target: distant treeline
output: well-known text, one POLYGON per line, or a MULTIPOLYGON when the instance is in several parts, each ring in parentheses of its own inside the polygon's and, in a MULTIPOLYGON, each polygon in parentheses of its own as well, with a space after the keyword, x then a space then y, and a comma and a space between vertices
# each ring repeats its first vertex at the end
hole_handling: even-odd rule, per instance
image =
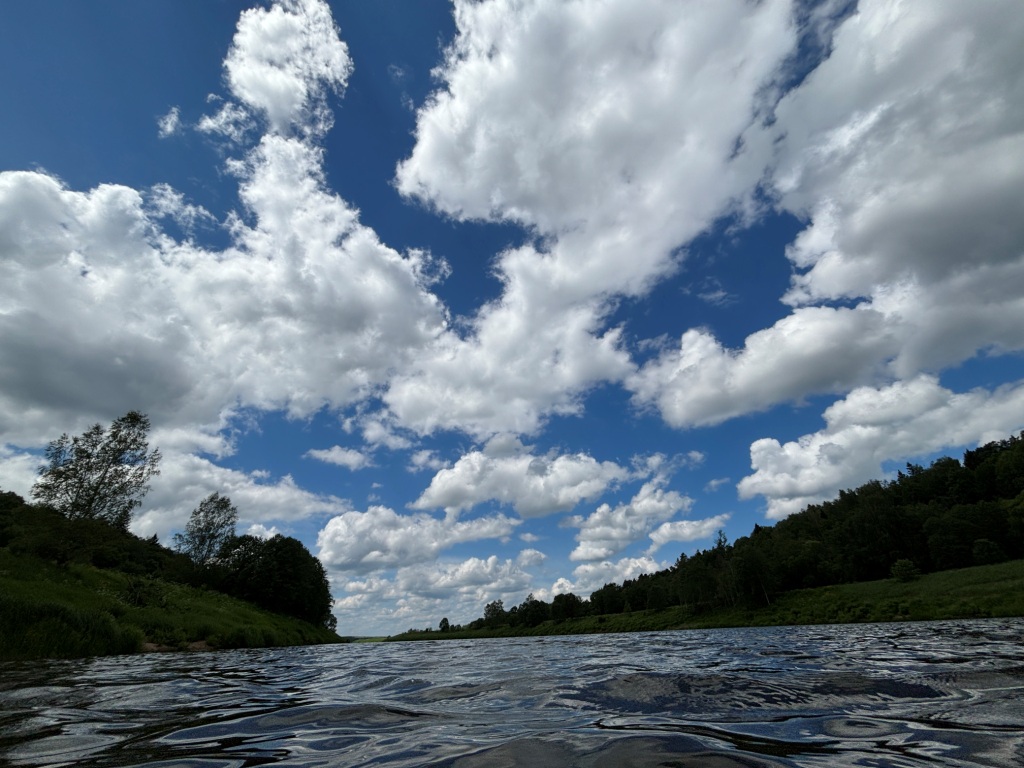
POLYGON ((79 563, 132 575, 210 589, 242 599, 269 610, 333 630, 336 622, 331 612, 332 599, 323 566, 298 540, 280 535, 265 540, 250 536, 233 536, 226 542, 219 558, 204 564, 196 562, 186 554, 163 547, 154 536, 146 540, 101 519, 70 518, 45 504, 28 504, 17 494, 0 491, 0 550, 6 549, 16 556, 25 555, 63 566, 79 563))
MULTIPOLYGON (((729 544, 720 531, 714 546, 689 556, 682 553, 673 567, 618 584, 608 583, 584 600, 573 594, 556 595, 550 604, 530 596, 522 603, 506 610, 501 600, 486 605, 483 616, 466 626, 471 629, 526 626, 532 627, 546 621, 682 606, 695 615, 727 607, 755 608, 769 605, 776 596, 790 590, 892 578, 909 579, 919 574, 1024 558, 1024 433, 965 453, 962 462, 948 457, 935 460, 928 469, 911 463, 890 482, 873 480, 855 490, 841 491, 835 500, 813 505, 771 526, 755 525, 752 533, 729 544)), ((450 629, 445 619, 440 630, 450 629)))

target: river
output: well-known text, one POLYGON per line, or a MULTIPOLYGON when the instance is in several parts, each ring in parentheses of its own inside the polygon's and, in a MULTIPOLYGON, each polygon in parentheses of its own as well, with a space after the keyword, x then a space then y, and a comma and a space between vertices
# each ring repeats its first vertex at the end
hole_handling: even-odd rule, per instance
POLYGON ((203 768, 254 766, 449 766, 453 768, 529 766, 745 767, 796 766, 1024 766, 1024 619, 743 629, 494 640, 385 643, 0 664, 0 762, 18 766, 147 766, 203 768))

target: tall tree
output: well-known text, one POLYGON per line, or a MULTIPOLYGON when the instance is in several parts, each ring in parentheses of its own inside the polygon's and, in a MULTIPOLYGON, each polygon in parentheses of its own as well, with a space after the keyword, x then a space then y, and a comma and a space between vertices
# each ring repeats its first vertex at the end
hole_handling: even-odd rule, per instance
POLYGON ((192 513, 184 534, 174 534, 175 549, 187 555, 198 565, 205 565, 211 562, 223 545, 234 536, 238 515, 237 509, 231 502, 230 498, 215 492, 202 501, 192 513))
POLYGON ((158 449, 149 450, 148 437, 150 422, 147 416, 135 410, 115 420, 107 430, 97 423, 80 436, 69 437, 66 433, 49 444, 45 453, 48 463, 39 467, 39 478, 33 487, 32 494, 37 501, 52 506, 71 519, 95 519, 104 521, 122 530, 127 530, 133 512, 149 489, 148 480, 159 473, 158 465, 161 457, 158 449))

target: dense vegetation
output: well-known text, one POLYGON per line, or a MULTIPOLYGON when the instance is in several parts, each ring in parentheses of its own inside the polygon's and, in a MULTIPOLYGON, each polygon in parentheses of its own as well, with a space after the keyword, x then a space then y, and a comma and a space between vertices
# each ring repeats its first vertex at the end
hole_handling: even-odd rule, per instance
POLYGON ((530 595, 523 603, 506 610, 501 600, 486 605, 483 616, 469 624, 466 629, 511 631, 591 617, 677 609, 680 617, 698 621, 702 615, 757 611, 770 616, 778 600, 796 590, 892 578, 907 583, 921 575, 1024 558, 1024 438, 1014 437, 965 452, 962 462, 949 457, 936 460, 928 469, 910 464, 890 482, 872 481, 855 490, 843 491, 834 500, 810 506, 770 527, 755 525, 752 533, 729 544, 720 532, 714 546, 689 557, 682 554, 672 568, 618 584, 607 584, 584 600, 573 594, 557 595, 549 604, 530 595))
POLYGON ((235 535, 238 511, 227 497, 214 492, 195 508, 184 533, 175 536, 176 552, 162 547, 155 538, 143 541, 128 531, 131 516, 147 491, 149 478, 159 473, 160 452, 148 446, 149 419, 134 410, 105 428, 98 423, 78 437, 65 434, 50 443, 32 494, 39 503, 32 506, 15 494, 0 492, 0 636, 0 657, 79 655, 137 650, 145 640, 167 646, 196 641, 215 646, 259 645, 337 641, 331 595, 324 567, 298 540, 280 535, 267 539, 235 535), (305 623, 269 621, 256 615, 255 606, 305 623), (211 616, 204 622, 196 622, 204 607, 211 616), (233 608, 226 602, 228 595, 237 599, 233 608))
POLYGON ((319 564, 298 541, 280 536, 254 544, 249 537, 239 537, 248 547, 244 573, 222 563, 199 565, 186 555, 161 546, 155 538, 142 539, 98 519, 70 519, 48 506, 27 504, 16 494, 0 491, 0 658, 66 657, 139 651, 145 642, 178 649, 196 643, 215 648, 248 647, 337 642, 332 623, 323 616, 323 599, 311 609, 309 600, 327 590, 319 564), (281 594, 296 594, 296 603, 281 601, 281 594))

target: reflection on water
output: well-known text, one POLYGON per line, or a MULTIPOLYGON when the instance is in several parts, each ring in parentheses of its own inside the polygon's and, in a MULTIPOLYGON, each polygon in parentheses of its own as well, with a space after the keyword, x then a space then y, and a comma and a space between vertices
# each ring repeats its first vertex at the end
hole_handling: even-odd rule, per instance
POLYGON ((801 766, 1024 766, 1024 619, 932 623, 723 630, 461 642, 427 642, 144 656, 0 665, 0 763, 28 766, 145 766, 211 768, 265 765, 286 766, 595 766, 701 766, 705 768, 801 766))

